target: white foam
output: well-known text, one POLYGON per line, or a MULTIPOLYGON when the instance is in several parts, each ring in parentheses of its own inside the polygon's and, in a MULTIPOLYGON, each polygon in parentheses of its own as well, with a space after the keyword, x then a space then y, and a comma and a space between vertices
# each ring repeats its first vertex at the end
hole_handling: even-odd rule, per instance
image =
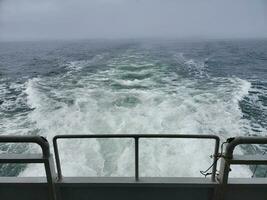
MULTIPOLYGON (((70 63, 68 73, 52 77, 35 78, 28 81, 26 89, 27 99, 29 106, 34 109, 28 116, 28 120, 40 134, 47 137, 50 142, 55 134, 99 134, 103 133, 114 134, 158 133, 213 134, 220 136, 222 141, 231 136, 242 135, 244 122, 238 103, 247 94, 251 83, 235 77, 227 78, 210 78, 202 84, 199 79, 185 78, 178 74, 162 74, 160 69, 143 59, 143 55, 133 54, 115 58, 109 62, 110 69, 99 71, 93 74, 88 74, 79 73, 79 77, 75 72, 80 72, 92 61, 77 61, 70 63), (127 86, 151 86, 150 90, 134 89, 122 89, 116 90, 109 85, 111 80, 127 86), (126 73, 135 73, 142 74, 150 72, 153 77, 140 80, 128 80, 120 77, 126 73), (161 80, 164 84, 159 87, 154 87, 158 84, 156 80, 161 80), (141 70, 132 72, 131 68, 137 68, 141 70), (134 63, 130 60, 137 58, 138 62, 134 63), (148 70, 147 66, 152 66, 148 70)), ((134 171, 133 156, 133 144, 129 142, 91 140, 60 143, 60 153, 64 175, 97 176, 122 176, 133 175, 134 171)), ((199 170, 204 170, 213 162, 209 157, 213 152, 212 143, 187 140, 162 140, 152 141, 142 140, 140 144, 140 172, 142 176, 200 176, 199 170)), ((201 78, 210 76, 205 74, 205 65, 192 60, 186 60, 181 53, 178 60, 193 73, 201 78)), ((21 175, 40 175, 44 173, 36 165, 29 165, 21 175)), ((245 167, 240 167, 232 172, 236 176, 250 175, 250 170, 245 167)))
MULTIPOLYGON (((198 83, 183 79, 173 87, 169 86, 168 91, 175 91, 171 94, 163 89, 137 90, 136 89, 115 91, 109 88, 96 87, 95 82, 98 77, 112 78, 107 70, 104 74, 80 77, 79 83, 84 86, 80 88, 63 86, 59 88, 50 87, 60 80, 45 78, 37 78, 29 80, 26 91, 29 105, 34 109, 28 119, 40 130, 40 134, 46 136, 50 141, 55 134, 93 134, 108 133, 112 134, 159 133, 210 134, 219 135, 223 140, 231 136, 242 135, 242 114, 237 103, 248 91, 250 85, 247 81, 236 78, 217 78, 211 79, 209 89, 203 90, 197 89, 198 83), (132 106, 117 105, 115 101, 128 96, 138 99, 132 106), (72 99, 72 103, 66 103, 67 99, 72 99)), ((199 171, 207 168, 211 162, 210 156, 214 150, 206 143, 196 142, 191 144, 188 140, 182 141, 161 141, 151 144, 147 141, 140 145, 141 149, 140 163, 142 176, 158 176, 162 175, 169 176, 179 175, 186 176, 200 176, 199 171)), ((120 146, 120 142, 109 142, 105 143, 94 140, 89 144, 85 141, 72 144, 68 143, 61 144, 61 156, 64 175, 133 175, 132 149, 127 145, 120 146), (112 148, 112 156, 110 153, 112 148)), ((21 175, 40 175, 40 171, 34 166, 30 166, 21 175)), ((240 167, 234 174, 238 176, 250 173, 247 167, 240 167)))
POLYGON ((28 111, 24 110, 26 106, 25 94, 23 91, 25 88, 25 84, 13 83, 8 83, 7 79, 2 80, 7 82, 3 84, 0 84, 0 97, 2 101, 0 105, 0 119, 1 117, 0 125, 0 132, 7 135, 24 135, 28 133, 29 132, 29 128, 27 122, 27 116, 25 116, 27 112, 28 111), (16 113, 18 109, 23 110, 19 113, 16 113), (13 94, 14 91, 18 92, 18 94, 13 94), (12 113, 12 117, 10 114, 5 114, 8 113, 12 113))

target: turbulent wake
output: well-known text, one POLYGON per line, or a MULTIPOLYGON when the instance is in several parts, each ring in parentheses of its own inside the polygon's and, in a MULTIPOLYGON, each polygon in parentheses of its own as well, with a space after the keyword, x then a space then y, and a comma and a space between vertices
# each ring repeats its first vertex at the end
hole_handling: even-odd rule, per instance
MULTIPOLYGON (((226 76, 217 74, 216 68, 212 68, 216 55, 207 55, 202 58, 188 54, 187 49, 173 49, 173 46, 141 45, 130 45, 114 49, 109 49, 93 52, 90 56, 82 54, 69 60, 54 60, 49 57, 50 65, 56 63, 58 67, 45 74, 28 76, 23 80, 14 82, 7 79, 1 79, 0 93, 3 100, 0 106, 3 111, 0 116, 2 120, 0 129, 3 134, 43 135, 50 141, 57 134, 203 134, 216 134, 223 140, 231 136, 254 134, 266 134, 266 121, 263 120, 266 115, 266 85, 256 89, 253 81, 237 75, 226 76), (255 120, 246 109, 255 109, 261 105, 261 113, 257 115, 262 121, 255 120), (254 99, 265 97, 265 102, 254 99)), ((117 140, 91 139, 60 142, 60 147, 63 175, 68 176, 134 176, 134 146, 131 140, 117 140)), ((140 176, 200 176, 199 171, 207 168, 213 162, 209 156, 213 153, 213 143, 208 141, 164 139, 144 140, 140 144, 140 176)), ((43 175, 42 167, 35 165, 17 167, 11 166, 2 167, 2 173, 12 169, 14 175, 27 176, 43 175)), ((35 146, 2 146, 1 151, 39 151, 35 146)), ((251 174, 249 167, 239 167, 231 173, 236 176, 247 176, 251 174)), ((41 64, 34 66, 38 72, 41 64)), ((243 149, 238 149, 240 153, 247 152, 243 149)), ((68 50, 64 55, 68 55, 68 50)))

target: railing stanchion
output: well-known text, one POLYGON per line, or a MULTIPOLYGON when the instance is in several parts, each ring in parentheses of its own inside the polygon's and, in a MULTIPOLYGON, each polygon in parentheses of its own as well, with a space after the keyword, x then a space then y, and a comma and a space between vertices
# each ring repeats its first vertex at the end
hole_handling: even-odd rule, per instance
POLYGON ((212 174, 211 178, 213 182, 215 182, 216 177, 217 163, 219 154, 218 156, 220 142, 220 139, 219 138, 215 138, 215 146, 213 158, 213 161, 212 174))
POLYGON ((61 168, 59 155, 57 141, 57 137, 56 135, 53 139, 53 143, 54 149, 55 157, 57 172, 57 176, 59 181, 62 180, 63 176, 62 177, 62 172, 61 168))
POLYGON ((137 137, 133 138, 135 139, 135 180, 138 181, 139 179, 139 138, 137 137))

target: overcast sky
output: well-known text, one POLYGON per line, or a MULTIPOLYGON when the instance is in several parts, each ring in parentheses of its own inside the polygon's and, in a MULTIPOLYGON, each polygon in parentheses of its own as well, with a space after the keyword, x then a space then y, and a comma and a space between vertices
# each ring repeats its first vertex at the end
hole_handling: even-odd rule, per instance
POLYGON ((267 0, 0 0, 0 40, 28 40, 51 39, 57 39, 112 38, 147 38, 149 37, 180 38, 250 38, 267 37, 267 0))

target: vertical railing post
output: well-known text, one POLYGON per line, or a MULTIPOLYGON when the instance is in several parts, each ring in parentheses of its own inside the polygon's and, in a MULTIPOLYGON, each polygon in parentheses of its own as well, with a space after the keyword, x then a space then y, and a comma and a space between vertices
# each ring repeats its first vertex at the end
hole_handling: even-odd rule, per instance
POLYGON ((213 200, 224 200, 225 198, 226 192, 227 190, 228 180, 230 169, 230 165, 227 159, 224 156, 221 158, 220 167, 218 179, 219 184, 216 188, 214 193, 214 197, 213 200))
POLYGON ((220 139, 216 137, 215 140, 215 145, 214 154, 213 161, 212 174, 211 178, 213 182, 217 181, 215 180, 216 178, 216 174, 217 166, 218 156, 220 141, 220 139))
POLYGON ((46 174, 48 186, 49 194, 49 196, 51 200, 55 200, 57 199, 56 196, 56 190, 55 185, 54 183, 56 179, 56 175, 54 169, 54 163, 52 155, 50 155, 50 157, 46 159, 44 163, 46 174))
POLYGON ((139 179, 139 137, 134 137, 135 143, 135 180, 138 181, 139 179))
POLYGON ((54 162, 52 154, 50 153, 50 149, 48 141, 44 138, 42 136, 43 141, 46 145, 45 144, 46 148, 43 148, 43 154, 44 164, 46 175, 48 185, 49 195, 49 199, 53 200, 57 200, 56 190, 55 185, 56 175, 54 166, 54 162))
POLYGON ((56 135, 53 139, 53 143, 55 158, 57 171, 57 175, 58 181, 61 181, 63 177, 61 167, 58 149, 57 141, 57 137, 56 135))
POLYGON ((226 158, 221 158, 220 169, 218 179, 221 184, 227 184, 230 170, 230 165, 227 160, 226 158))

